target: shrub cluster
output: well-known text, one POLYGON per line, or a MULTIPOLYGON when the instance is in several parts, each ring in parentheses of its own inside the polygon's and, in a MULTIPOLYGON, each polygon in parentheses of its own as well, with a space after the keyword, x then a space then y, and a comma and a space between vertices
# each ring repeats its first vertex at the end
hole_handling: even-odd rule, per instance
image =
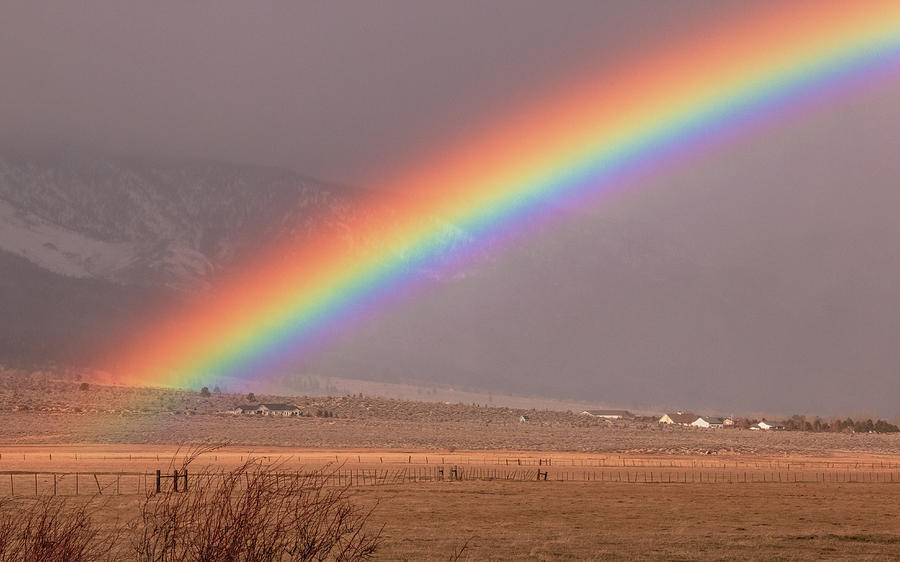
POLYGON ((279 463, 265 463, 259 459, 252 459, 237 468, 192 474, 188 492, 150 493, 141 499, 139 514, 132 522, 109 531, 96 525, 93 514, 101 508, 96 498, 76 506, 67 505, 65 498, 48 496, 36 499, 0 502, 0 561, 29 560, 72 562, 125 559, 152 562, 184 561, 189 562, 329 560, 342 561, 370 559, 383 538, 381 530, 369 530, 367 523, 371 511, 362 509, 348 499, 348 487, 326 485, 330 475, 328 469, 299 473, 285 470, 279 463))

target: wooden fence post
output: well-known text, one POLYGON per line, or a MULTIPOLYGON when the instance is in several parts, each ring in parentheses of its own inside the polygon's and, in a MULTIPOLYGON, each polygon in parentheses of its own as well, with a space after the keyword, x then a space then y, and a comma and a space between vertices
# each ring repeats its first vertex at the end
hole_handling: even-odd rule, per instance
POLYGON ((156 493, 160 493, 161 491, 161 470, 157 469, 156 472, 156 493))

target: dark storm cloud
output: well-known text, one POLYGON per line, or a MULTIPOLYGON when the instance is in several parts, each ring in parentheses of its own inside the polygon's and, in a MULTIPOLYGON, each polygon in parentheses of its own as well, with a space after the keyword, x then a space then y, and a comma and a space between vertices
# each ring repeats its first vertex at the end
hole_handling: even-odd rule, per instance
MULTIPOLYGON (((463 281, 435 284, 419 297, 388 311, 310 360, 309 373, 406 380, 594 400, 612 406, 695 408, 711 412, 752 411, 896 414, 900 380, 900 229, 897 179, 900 175, 900 81, 891 86, 837 100, 825 109, 781 123, 594 208, 580 211, 488 262, 472 265, 463 281)), ((660 45, 702 21, 710 22, 760 3, 638 0, 621 1, 369 2, 116 2, 5 2, 0 13, 0 141, 21 144, 61 143, 145 154, 193 156, 288 167, 305 174, 362 185, 392 169, 416 162, 452 138, 462 138, 507 109, 650 45, 660 45)))
POLYGON ((288 167, 310 175, 363 184, 382 171, 406 165, 453 138, 463 138, 471 128, 493 118, 511 104, 552 91, 560 81, 590 70, 650 42, 662 42, 699 18, 715 19, 735 6, 731 3, 704 1, 665 3, 649 0, 622 2, 571 1, 560 3, 528 1, 462 2, 302 2, 184 1, 126 2, 97 0, 81 2, 5 2, 0 19, 0 66, 3 86, 0 96, 1 140, 9 142, 58 142, 109 150, 211 158, 288 167))

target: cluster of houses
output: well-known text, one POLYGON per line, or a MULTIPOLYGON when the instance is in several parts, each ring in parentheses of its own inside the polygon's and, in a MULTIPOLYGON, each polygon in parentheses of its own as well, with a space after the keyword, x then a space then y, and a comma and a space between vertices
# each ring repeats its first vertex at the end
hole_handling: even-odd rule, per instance
MULTIPOLYGON (((673 413, 666 413, 658 420, 660 424, 678 425, 691 427, 710 428, 715 429, 734 426, 736 421, 734 418, 730 417, 721 418, 712 416, 698 415, 692 413, 678 412, 673 413)), ((775 430, 782 430, 786 429, 784 424, 777 422, 764 420, 749 426, 750 430, 764 431, 775 430)))
MULTIPOLYGON (((677 411, 673 413, 666 413, 657 420, 662 424, 677 425, 689 427, 710 428, 716 429, 735 426, 737 420, 732 417, 717 417, 677 411)), ((634 420, 637 416, 626 410, 585 410, 580 413, 586 416, 610 420, 634 420)), ((760 430, 765 431, 786 429, 784 424, 777 422, 764 420, 749 426, 749 430, 760 430)))
POLYGON ((240 405, 231 410, 231 413, 237 415, 249 415, 278 416, 286 417, 299 416, 301 413, 301 409, 295 405, 278 403, 267 403, 269 404, 247 405, 240 405))

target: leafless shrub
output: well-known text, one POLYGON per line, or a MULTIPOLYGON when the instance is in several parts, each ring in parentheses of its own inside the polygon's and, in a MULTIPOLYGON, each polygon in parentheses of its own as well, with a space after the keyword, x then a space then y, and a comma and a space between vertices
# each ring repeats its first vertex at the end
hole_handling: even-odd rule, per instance
POLYGON ((71 504, 65 498, 57 496, 44 496, 33 499, 15 501, 8 498, 0 500, 0 560, 5 561, 37 560, 51 562, 72 562, 101 560, 105 557, 116 538, 116 532, 104 532, 93 523, 92 514, 99 507, 95 499, 71 504))
POLYGON ((468 549, 470 543, 475 536, 469 536, 463 543, 453 550, 448 558, 449 562, 457 562, 462 559, 462 557, 468 549))
MULTIPOLYGON (((133 524, 133 552, 138 559, 150 562, 184 561, 285 560, 360 560, 370 558, 381 541, 382 530, 371 532, 365 527, 371 511, 363 510, 349 501, 347 487, 328 486, 328 469, 302 473, 285 471, 283 463, 266 463, 259 459, 252 459, 237 468, 192 474, 188 493, 149 494, 142 502, 139 516, 133 524)), ((193 459, 189 452, 187 464, 193 459)))

